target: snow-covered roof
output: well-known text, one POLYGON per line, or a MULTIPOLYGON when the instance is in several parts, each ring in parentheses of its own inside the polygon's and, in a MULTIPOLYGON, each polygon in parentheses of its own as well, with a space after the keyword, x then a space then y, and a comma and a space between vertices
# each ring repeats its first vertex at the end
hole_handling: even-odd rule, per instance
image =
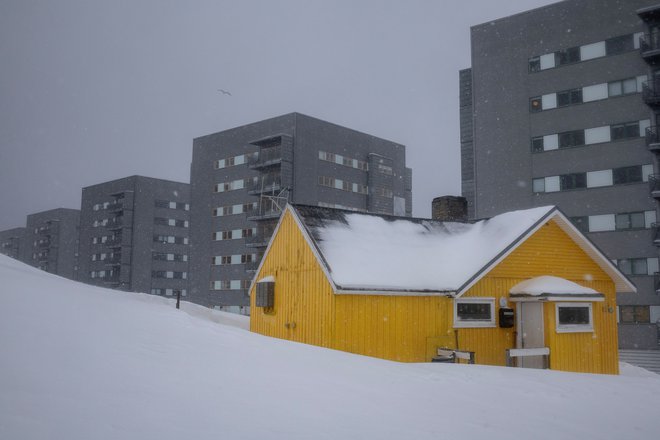
POLYGON ((398 293, 414 295, 462 294, 551 217, 576 240, 581 240, 579 244, 615 281, 618 291, 635 291, 634 287, 621 272, 580 233, 556 207, 548 206, 510 212, 477 222, 445 222, 433 220, 397 217, 309 206, 289 205, 289 209, 299 223, 315 251, 337 293, 398 293))
POLYGON ((595 290, 587 287, 582 286, 574 282, 559 277, 551 276, 541 276, 518 283, 509 290, 512 297, 518 296, 539 297, 548 297, 552 296, 565 297, 570 297, 574 296, 581 297, 603 297, 603 295, 595 290))

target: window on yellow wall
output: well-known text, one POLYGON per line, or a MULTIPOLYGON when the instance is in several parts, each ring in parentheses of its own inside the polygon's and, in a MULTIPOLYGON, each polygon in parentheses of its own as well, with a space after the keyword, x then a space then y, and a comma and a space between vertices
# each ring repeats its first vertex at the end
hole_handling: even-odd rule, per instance
POLYGON ((454 327, 459 328, 490 327, 495 327, 495 298, 458 298, 454 300, 454 327))
POLYGON ((593 332, 593 318, 592 303, 556 303, 556 329, 558 333, 581 332, 593 332))

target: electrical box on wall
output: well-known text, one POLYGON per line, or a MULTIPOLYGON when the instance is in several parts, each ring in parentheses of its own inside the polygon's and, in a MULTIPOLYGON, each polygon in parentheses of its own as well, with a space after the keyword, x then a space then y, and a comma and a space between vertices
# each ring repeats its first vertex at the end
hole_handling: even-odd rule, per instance
POLYGON ((514 327, 514 310, 511 308, 501 307, 499 310, 499 328, 510 328, 514 327))

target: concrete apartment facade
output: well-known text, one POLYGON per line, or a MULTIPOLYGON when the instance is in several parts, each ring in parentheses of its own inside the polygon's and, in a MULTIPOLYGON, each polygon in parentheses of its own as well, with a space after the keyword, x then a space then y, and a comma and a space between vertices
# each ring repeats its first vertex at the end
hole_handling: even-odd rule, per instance
POLYGON ((22 261, 48 272, 72 279, 78 279, 78 247, 80 211, 76 209, 58 208, 28 215, 26 221, 25 235, 22 261))
POLYGON ((191 170, 192 241, 191 268, 192 275, 190 301, 206 306, 247 314, 249 304, 248 287, 281 212, 287 202, 409 216, 412 212, 412 171, 405 167, 405 149, 403 145, 297 113, 292 113, 197 138, 193 142, 193 158, 191 170))
POLYGON ((26 229, 23 227, 19 227, 6 230, 0 231, 0 253, 11 257, 18 260, 23 260, 22 250, 25 243, 25 235, 26 229))
POLYGON ((462 193, 467 198, 470 218, 489 217, 506 211, 556 204, 636 284, 638 294, 618 294, 619 346, 624 349, 658 350, 660 342, 660 297, 657 292, 658 254, 657 201, 648 186, 656 181, 657 159, 653 149, 659 147, 654 110, 660 99, 654 102, 657 81, 653 81, 658 44, 658 30, 651 25, 657 16, 656 0, 569 0, 472 27, 471 32, 472 67, 459 73, 462 171, 462 193))
POLYGON ((92 284, 123 290, 149 293, 166 296, 187 296, 188 283, 190 212, 189 184, 140 176, 131 176, 82 188, 80 242, 80 280, 92 284))

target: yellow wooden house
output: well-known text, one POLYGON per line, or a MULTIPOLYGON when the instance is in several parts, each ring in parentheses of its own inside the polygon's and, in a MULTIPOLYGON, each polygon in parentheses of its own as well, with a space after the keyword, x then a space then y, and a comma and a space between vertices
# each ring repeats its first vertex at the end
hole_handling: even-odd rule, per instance
POLYGON ((635 292, 635 286, 554 206, 511 212, 478 222, 448 222, 385 216, 318 207, 288 205, 282 214, 250 288, 251 302, 250 329, 261 334, 363 355, 404 362, 430 362, 440 355, 472 355, 475 363, 487 365, 546 366, 554 370, 618 374, 617 332, 615 292, 635 292))

